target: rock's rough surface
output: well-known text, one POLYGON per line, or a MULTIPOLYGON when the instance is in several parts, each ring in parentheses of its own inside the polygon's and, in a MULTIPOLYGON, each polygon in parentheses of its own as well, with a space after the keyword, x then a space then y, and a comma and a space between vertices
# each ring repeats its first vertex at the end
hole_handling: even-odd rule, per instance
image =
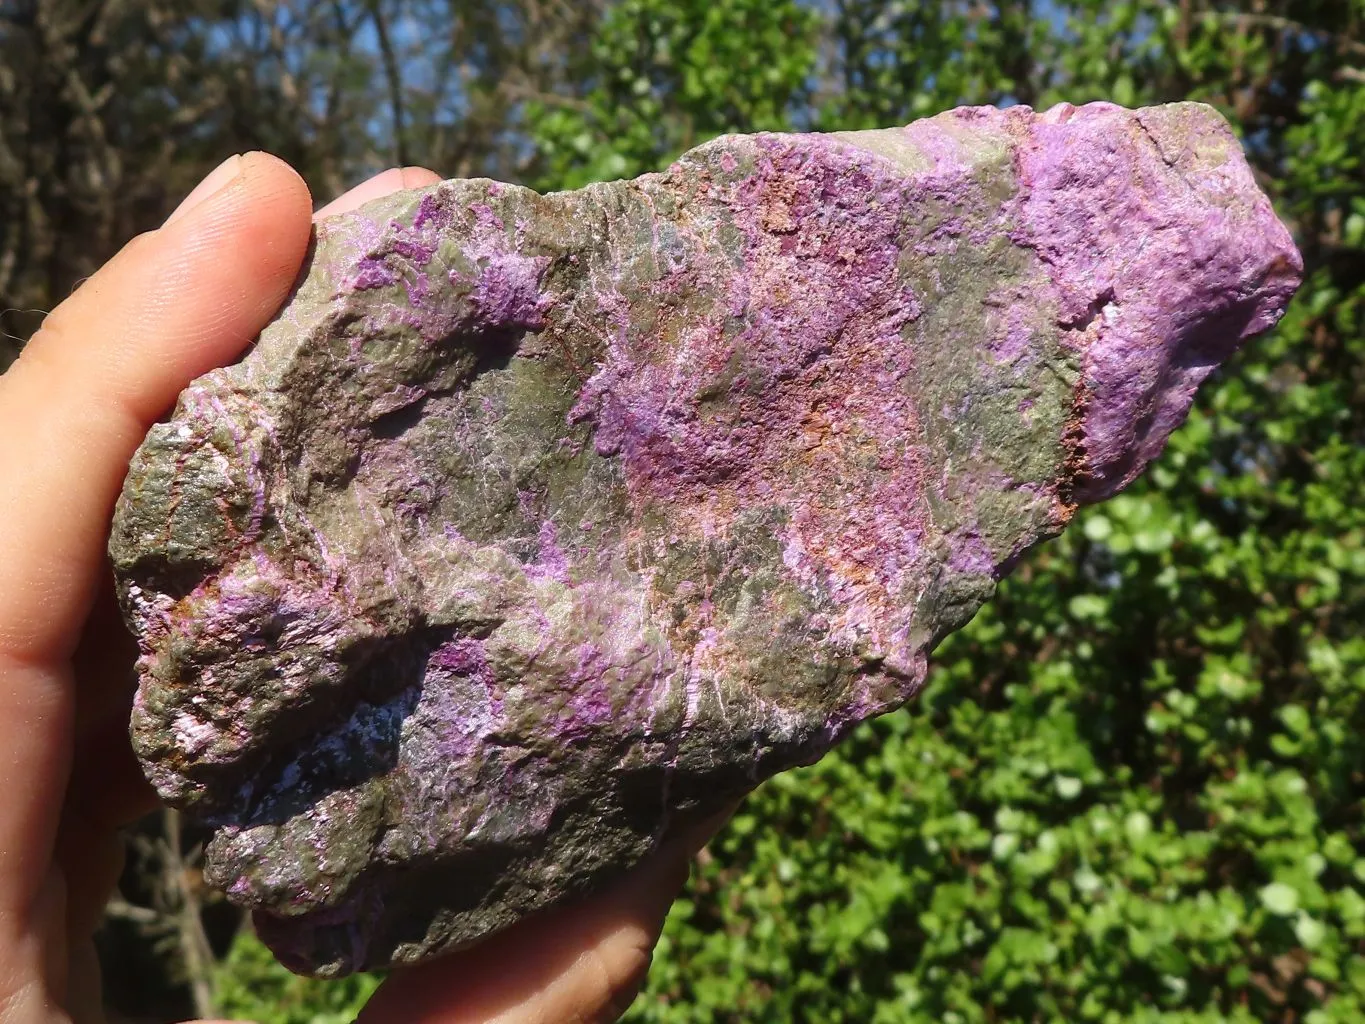
POLYGON ((858 722, 902 704, 922 685, 929 650, 974 613, 1019 554, 1134 478, 1185 415, 1196 387, 1242 340, 1274 324, 1299 280, 1299 258, 1216 113, 1188 103, 1133 112, 1110 106, 958 110, 896 130, 839 135, 726 137, 691 152, 665 174, 550 196, 487 181, 448 181, 321 223, 310 268, 293 300, 241 363, 198 379, 138 452, 118 508, 111 547, 128 617, 143 645, 133 741, 162 796, 219 827, 208 853, 209 878, 257 915, 262 934, 288 966, 330 976, 454 949, 619 875, 670 833, 785 767, 812 761, 858 722))

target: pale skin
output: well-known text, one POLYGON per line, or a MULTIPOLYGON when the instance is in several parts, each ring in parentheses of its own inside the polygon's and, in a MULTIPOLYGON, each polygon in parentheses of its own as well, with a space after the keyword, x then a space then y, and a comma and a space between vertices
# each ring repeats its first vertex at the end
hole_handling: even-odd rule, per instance
MULTIPOLYGON (((286 163, 257 152, 230 160, 200 185, 161 228, 138 237, 51 313, 0 385, 0 794, 0 1024, 104 1022, 93 936, 123 863, 119 830, 157 805, 131 753, 126 732, 135 648, 119 621, 104 551, 110 516, 131 456, 148 429, 195 376, 234 360, 284 301, 303 261, 313 215, 308 187, 286 163)), ((709 826, 679 840, 603 896, 523 923, 471 951, 391 975, 360 1017, 362 1024, 557 1024, 616 1020, 641 984, 668 908, 686 878, 690 859, 712 830, 709 826)), ((400 188, 430 184, 439 176, 420 168, 385 171, 316 214, 341 212, 400 188)))

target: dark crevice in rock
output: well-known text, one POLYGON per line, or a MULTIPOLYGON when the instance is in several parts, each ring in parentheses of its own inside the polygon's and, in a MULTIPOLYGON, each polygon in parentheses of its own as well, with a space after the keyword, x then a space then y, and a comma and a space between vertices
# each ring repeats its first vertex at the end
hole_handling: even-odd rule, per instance
POLYGON ((1068 319, 1064 318, 1059 320, 1059 324, 1066 330, 1083 333, 1099 318, 1104 314, 1105 307, 1116 303, 1115 289, 1111 286, 1107 286, 1092 298, 1084 313, 1078 316, 1068 319))
POLYGON ((406 406, 382 415, 370 424, 369 430, 373 437, 380 439, 396 439, 421 423, 426 405, 432 395, 428 394, 406 406))

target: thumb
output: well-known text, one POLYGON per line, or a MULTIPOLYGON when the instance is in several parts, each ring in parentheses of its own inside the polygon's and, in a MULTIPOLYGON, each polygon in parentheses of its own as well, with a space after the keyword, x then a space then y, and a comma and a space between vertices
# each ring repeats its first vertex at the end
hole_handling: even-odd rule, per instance
MULTIPOLYGON (((137 238, 57 309, 0 381, 0 691, 0 863, 0 964, 16 964, 20 931, 48 872, 71 755, 74 691, 67 661, 76 646, 103 574, 105 539, 111 512, 131 455, 149 427, 193 377, 234 357, 266 323, 288 294, 306 252, 310 234, 310 200, 303 181, 278 159, 254 154, 239 158, 219 177, 229 179, 160 230, 137 238)), ((0 969, 0 1018, 5 1014, 7 972, 0 969)))
POLYGON ((625 1012, 643 984, 669 908, 687 880, 692 859, 734 811, 733 804, 714 817, 690 827, 613 886, 594 897, 531 917, 469 950, 390 974, 362 1013, 357 1024, 402 1021, 406 1024, 539 1024, 560 1021, 607 1024, 625 1012))
POLYGON ((0 524, 0 561, 7 569, 0 590, 0 651, 30 662, 66 657, 71 650, 98 576, 108 518, 132 453, 146 431, 192 378, 235 357, 277 310, 293 284, 310 240, 310 201, 306 185, 286 164, 272 157, 255 153, 231 159, 204 183, 162 229, 137 238, 51 314, 0 384, 0 524))

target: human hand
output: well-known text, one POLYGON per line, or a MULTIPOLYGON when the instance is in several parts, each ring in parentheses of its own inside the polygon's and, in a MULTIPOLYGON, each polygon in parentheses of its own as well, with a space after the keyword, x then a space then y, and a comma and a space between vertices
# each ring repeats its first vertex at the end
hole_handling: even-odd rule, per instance
MULTIPOLYGON (((92 939, 122 866, 121 828, 156 806, 127 741, 135 649, 119 619, 105 556, 110 516, 131 456, 148 429, 194 377, 236 358, 285 300, 300 269, 309 241, 311 197, 299 176, 274 157, 250 154, 231 160, 202 183, 162 228, 138 237, 51 314, 0 384, 0 780, 0 1024, 102 1021, 99 970, 92 939)), ((686 836, 602 897, 525 922, 469 952, 391 975, 360 1019, 367 1024, 463 1024, 615 1020, 643 979, 665 913, 686 877, 689 859, 710 832, 686 836)), ((354 190, 318 214, 340 213, 391 191, 438 181, 430 170, 389 170, 354 190)))

